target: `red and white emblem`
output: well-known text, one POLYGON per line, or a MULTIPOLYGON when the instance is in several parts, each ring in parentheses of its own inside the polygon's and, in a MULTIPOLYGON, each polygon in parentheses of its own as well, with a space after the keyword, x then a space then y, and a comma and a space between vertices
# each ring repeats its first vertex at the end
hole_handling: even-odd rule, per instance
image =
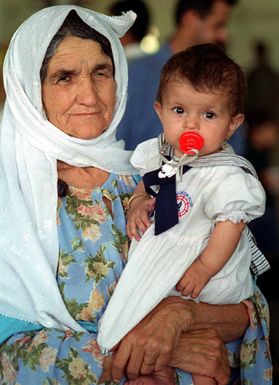
POLYGON ((178 192, 176 195, 178 211, 178 216, 181 217, 185 215, 189 211, 193 204, 192 201, 191 197, 185 192, 178 192))

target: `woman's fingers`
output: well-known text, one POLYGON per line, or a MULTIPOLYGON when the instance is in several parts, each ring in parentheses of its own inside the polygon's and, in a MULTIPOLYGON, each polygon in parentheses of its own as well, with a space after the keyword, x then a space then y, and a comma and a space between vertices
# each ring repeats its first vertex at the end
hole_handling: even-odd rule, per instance
POLYGON ((126 370, 126 366, 129 360, 129 359, 131 352, 131 346, 128 342, 124 344, 121 342, 117 350, 114 352, 111 367, 111 375, 112 379, 116 382, 119 382, 120 380, 124 375, 126 370))
POLYGON ((143 361, 141 366, 140 373, 142 375, 148 375, 154 372, 154 369, 156 362, 154 363, 150 363, 152 364, 147 363, 144 361, 143 361))
POLYGON ((178 343, 182 330, 183 323, 180 316, 181 303, 177 303, 176 297, 174 301, 167 299, 162 302, 155 308, 137 325, 123 338, 113 356, 112 371, 112 376, 115 380, 120 379, 124 372, 129 379, 137 378, 140 375, 148 374, 153 371, 158 371, 169 366, 173 351, 178 343))
POLYGON ((158 361, 159 354, 156 352, 145 351, 141 367, 140 372, 142 375, 146 375, 150 374, 156 370, 156 365, 158 361))
POLYGON ((112 375, 114 379, 119 379, 124 372, 129 379, 134 379, 141 375, 146 375, 159 370, 169 365, 173 350, 181 332, 177 330, 171 317, 167 317, 167 313, 163 308, 163 312, 152 312, 130 332, 123 339, 114 356, 112 368, 112 375))
POLYGON ((195 374, 204 375, 213 378, 218 385, 226 385, 228 381, 230 373, 230 370, 226 347, 219 338, 216 332, 210 329, 202 329, 200 330, 191 331, 182 334, 182 336, 178 344, 173 353, 170 365, 195 374))
POLYGON ((141 373, 142 375, 141 370, 142 364, 144 360, 144 349, 138 344, 133 344, 133 349, 130 356, 129 361, 126 368, 126 374, 128 378, 128 379, 132 380, 137 378, 141 373))
POLYGON ((98 383, 101 384, 107 382, 112 379, 111 374, 111 370, 112 356, 108 356, 104 358, 103 367, 103 371, 98 383))

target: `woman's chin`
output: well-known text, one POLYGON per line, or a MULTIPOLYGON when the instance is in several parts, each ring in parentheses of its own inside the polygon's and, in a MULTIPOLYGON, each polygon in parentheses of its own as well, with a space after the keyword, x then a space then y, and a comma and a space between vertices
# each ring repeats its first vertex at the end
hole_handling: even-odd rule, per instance
POLYGON ((96 127, 92 128, 84 127, 80 127, 82 128, 67 131, 63 131, 68 135, 71 136, 71 137, 83 140, 90 140, 95 139, 102 135, 106 130, 106 127, 105 129, 101 128, 100 129, 96 129, 96 127))

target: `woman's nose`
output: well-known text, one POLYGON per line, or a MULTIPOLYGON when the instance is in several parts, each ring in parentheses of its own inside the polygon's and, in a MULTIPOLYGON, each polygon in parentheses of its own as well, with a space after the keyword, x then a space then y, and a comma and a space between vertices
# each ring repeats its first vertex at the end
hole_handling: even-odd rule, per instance
POLYGON ((98 93, 97 88, 94 83, 90 77, 85 77, 87 78, 83 78, 78 81, 77 94, 77 99, 79 103, 90 106, 95 105, 98 100, 98 93))

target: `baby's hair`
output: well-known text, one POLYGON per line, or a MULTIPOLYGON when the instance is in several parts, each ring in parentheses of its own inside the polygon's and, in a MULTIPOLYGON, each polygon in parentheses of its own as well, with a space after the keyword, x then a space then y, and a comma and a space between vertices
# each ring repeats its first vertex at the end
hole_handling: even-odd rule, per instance
POLYGON ((172 56, 164 66, 161 74, 160 83, 156 99, 158 102, 162 103, 164 95, 166 91, 167 85, 170 81, 188 81, 198 92, 224 92, 230 95, 229 109, 232 116, 237 114, 243 112, 246 86, 244 73, 240 66, 231 59, 226 53, 225 49, 217 44, 208 43, 193 46, 172 56))

